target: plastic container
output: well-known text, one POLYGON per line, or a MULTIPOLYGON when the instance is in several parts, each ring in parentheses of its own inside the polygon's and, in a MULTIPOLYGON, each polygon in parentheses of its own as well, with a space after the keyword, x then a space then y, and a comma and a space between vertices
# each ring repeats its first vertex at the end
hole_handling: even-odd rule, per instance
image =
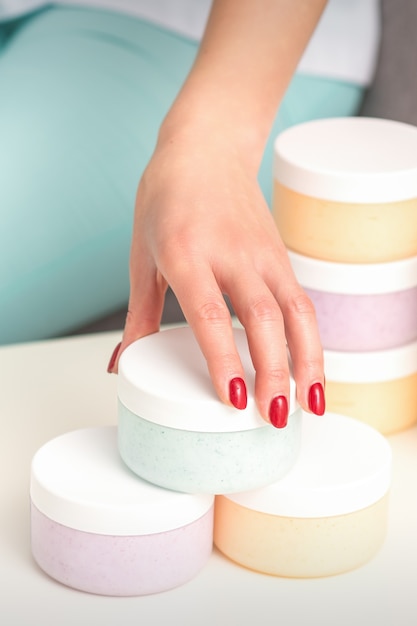
POLYGON ((390 120, 359 117, 315 120, 294 126, 279 135, 274 145, 274 187, 273 214, 283 240, 289 249, 311 257, 340 262, 367 263, 385 262, 417 255, 417 127, 390 120))
POLYGON ((256 408, 253 394, 254 374, 244 330, 234 329, 235 340, 245 372, 248 396, 247 409, 239 410, 221 403, 214 390, 203 355, 190 328, 181 327, 162 331, 136 341, 122 353, 119 363, 118 386, 119 410, 119 451, 125 463, 142 478, 169 489, 188 492, 225 493, 258 487, 274 481, 283 476, 293 465, 298 453, 301 435, 301 410, 295 402, 295 382, 291 379, 290 413, 287 426, 282 429, 276 429, 261 418, 256 408))
POLYGON ((357 351, 382 350, 397 347, 411 342, 417 339, 417 257, 387 263, 365 264, 346 264, 324 261, 289 251, 290 260, 296 277, 314 304, 323 347, 330 350, 345 351, 357 351))
POLYGON ((124 466, 117 451, 117 436, 115 426, 73 431, 50 441, 40 448, 33 458, 31 473, 31 535, 32 553, 37 563, 49 576, 66 585, 89 593, 117 596, 132 596, 156 593, 181 585, 194 577, 206 563, 212 551, 213 513, 213 496, 182 494, 161 489, 142 481, 124 466))
POLYGON ((337 412, 354 417, 372 426, 383 434, 387 435, 407 429, 417 423, 417 341, 395 349, 369 352, 354 352, 324 351, 324 364, 326 379, 326 406, 329 411, 337 412))
POLYGON ((374 429, 348 417, 327 413, 322 417, 307 414, 304 419, 302 447, 297 464, 282 480, 261 489, 243 493, 217 496, 215 506, 214 543, 227 557, 248 568, 276 576, 309 578, 335 575, 358 567, 370 560, 380 548, 386 535, 389 492, 391 477, 391 451, 386 439, 374 429))

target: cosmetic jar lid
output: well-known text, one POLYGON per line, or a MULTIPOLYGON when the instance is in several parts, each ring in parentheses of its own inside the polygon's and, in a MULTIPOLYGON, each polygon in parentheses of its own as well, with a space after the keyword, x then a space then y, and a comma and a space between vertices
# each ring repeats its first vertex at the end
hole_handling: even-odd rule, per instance
POLYGON ((332 262, 305 256, 292 251, 288 251, 291 264, 298 281, 303 287, 330 293, 361 295, 373 295, 391 293, 413 288, 417 286, 417 256, 407 258, 391 262, 361 264, 332 262))
POLYGON ((374 383, 403 378, 417 373, 417 341, 409 343, 392 349, 370 351, 352 352, 324 350, 324 369, 327 379, 334 382, 353 383, 374 383))
MULTIPOLYGON (((261 417, 256 407, 254 397, 255 374, 250 355, 245 330, 238 328, 233 329, 235 342, 244 370, 247 389, 247 409, 239 410, 222 403, 217 396, 210 378, 206 362, 190 327, 185 326, 160 331, 142 338, 131 344, 121 355, 118 368, 118 397, 121 403, 134 414, 148 421, 164 426, 182 430, 220 433, 252 430, 261 427, 271 427, 261 417)), ((291 375, 290 383, 289 413, 292 414, 299 406, 295 399, 295 383, 291 375)))
POLYGON ((153 534, 173 530, 199 519, 210 509, 214 501, 212 495, 180 493, 164 489, 142 480, 125 466, 119 455, 117 447, 117 428, 113 426, 74 430, 49 441, 40 448, 32 459, 30 492, 32 502, 39 511, 52 520, 63 525, 77 530, 99 534, 120 536, 153 534))
POLYGON ((274 142, 274 178, 289 189, 308 196, 347 203, 385 203, 401 201, 417 197, 417 128, 406 123, 383 119, 360 117, 318 119, 294 126, 282 132, 274 142))
POLYGON ((391 482, 391 450, 386 438, 370 426, 350 417, 329 413, 319 417, 309 414, 304 415, 301 448, 297 462, 286 476, 279 481, 260 489, 227 495, 228 499, 246 508, 271 515, 301 518, 320 518, 348 514, 365 508, 377 502, 388 492, 391 482))

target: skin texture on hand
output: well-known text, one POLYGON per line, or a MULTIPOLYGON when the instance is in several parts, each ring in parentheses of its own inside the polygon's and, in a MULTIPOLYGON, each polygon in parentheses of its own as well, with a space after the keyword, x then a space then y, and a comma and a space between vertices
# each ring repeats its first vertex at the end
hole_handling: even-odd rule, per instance
POLYGON ((136 338, 158 331, 167 287, 171 286, 204 354, 215 389, 223 402, 243 408, 241 398, 238 406, 231 395, 231 381, 245 377, 234 343, 230 314, 223 297, 226 293, 246 331, 256 375, 255 394, 258 408, 263 418, 280 427, 285 425, 289 393, 289 376, 286 342, 291 354, 298 399, 303 408, 319 413, 324 410, 324 398, 320 398, 320 388, 324 388, 323 359, 313 306, 295 279, 285 248, 257 182, 257 173, 268 133, 281 98, 325 4, 322 0, 220 0, 215 2, 196 61, 184 85, 161 127, 156 148, 138 187, 131 251, 129 309, 121 347, 110 371, 117 371, 118 356, 136 338))

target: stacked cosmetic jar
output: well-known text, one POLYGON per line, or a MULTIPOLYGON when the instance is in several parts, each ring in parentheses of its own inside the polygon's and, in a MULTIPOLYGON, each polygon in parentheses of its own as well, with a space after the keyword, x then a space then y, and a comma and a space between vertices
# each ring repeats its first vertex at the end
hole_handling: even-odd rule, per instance
POLYGON ((71 431, 44 444, 33 457, 31 473, 31 540, 33 556, 40 567, 52 578, 75 589, 103 595, 145 595, 165 591, 189 582, 207 564, 214 543, 226 557, 246 567, 278 576, 311 577, 336 574, 358 567, 371 558, 382 545, 386 532, 391 471, 391 451, 383 434, 353 418, 328 413, 321 416, 303 414, 295 399, 295 384, 292 376, 288 422, 285 428, 276 428, 259 417, 254 400, 255 375, 244 330, 234 329, 235 340, 245 374, 247 389, 247 407, 241 410, 221 404, 215 393, 204 358, 189 326, 156 332, 131 344, 120 356, 118 380, 118 426, 71 431))
POLYGON ((385 435, 412 426, 417 420, 417 128, 396 122, 363 118, 312 121, 282 132, 275 144, 274 218, 288 249, 295 275, 314 303, 324 349, 327 411, 323 416, 304 414, 296 402, 295 382, 291 376, 288 424, 278 429, 261 419, 254 400, 255 376, 245 331, 234 328, 234 337, 245 374, 248 406, 240 411, 221 403, 215 393, 204 358, 190 327, 171 328, 137 340, 124 351, 118 363, 118 426, 76 430, 45 443, 33 458, 31 472, 31 539, 33 556, 41 569, 58 581, 76 589, 104 595, 144 595, 166 591, 190 581, 207 564, 214 544, 225 557, 253 570, 277 576, 315 577, 339 574, 363 565, 377 553, 386 535, 391 474, 391 451, 385 435))
POLYGON ((328 410, 356 418, 371 425, 385 435, 411 427, 417 420, 417 127, 389 120, 357 117, 318 120, 293 127, 279 135, 275 144, 273 213, 277 226, 288 249, 295 275, 314 304, 324 352, 326 383, 326 405, 328 410))
MULTIPOLYGON (((40 567, 53 578, 73 588, 102 595, 130 596, 157 593, 182 585, 197 575, 211 555, 213 544, 214 495, 262 487, 278 480, 289 472, 298 457, 301 441, 302 412, 295 400, 295 383, 291 381, 290 415, 285 429, 277 429, 260 418, 251 394, 246 410, 240 412, 221 403, 215 394, 203 356, 190 328, 184 327, 161 332, 142 338, 127 348, 120 359, 118 381, 118 426, 77 430, 47 442, 33 457, 31 473, 31 542, 33 556, 40 567)), ((246 372, 248 386, 254 388, 254 374, 244 331, 236 330, 235 337, 246 372)))

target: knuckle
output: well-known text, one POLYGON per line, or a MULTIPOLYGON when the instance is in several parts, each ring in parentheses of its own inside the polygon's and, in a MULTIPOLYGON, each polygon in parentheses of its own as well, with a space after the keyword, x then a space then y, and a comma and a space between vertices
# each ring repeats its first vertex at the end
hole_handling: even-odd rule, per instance
POLYGON ((291 296, 288 301, 287 305, 287 309, 290 315, 298 317, 309 318, 315 318, 315 309, 313 303, 310 299, 305 292, 301 291, 296 294, 291 296))
POLYGON ((151 327, 156 327, 154 314, 153 316, 150 311, 144 310, 139 313, 130 309, 127 312, 125 319, 125 335, 137 339, 145 334, 149 334, 152 331, 147 330, 151 327))
POLYGON ((224 301, 216 299, 212 299, 205 302, 196 309, 196 316, 199 320, 204 322, 208 321, 213 322, 223 322, 230 319, 230 315, 228 309, 224 301))
POLYGON ((276 384, 280 387, 282 387, 288 384, 289 376, 289 371, 284 367, 277 365, 273 365, 268 368, 267 373, 268 379, 272 382, 276 384))
POLYGON ((134 323, 137 317, 132 310, 132 309, 129 308, 127 311, 125 319, 125 326, 130 326, 130 327, 134 326, 134 323))
POLYGON ((309 358, 303 358, 301 364, 297 364, 298 368, 301 372, 304 378, 309 379, 313 379, 322 374, 323 367, 323 363, 322 358, 315 358, 317 359, 309 358))
POLYGON ((247 313, 249 318, 256 320, 256 322, 273 322, 277 321, 281 319, 281 314, 277 305, 272 299, 264 296, 255 300, 254 300, 249 304, 247 313))
POLYGON ((261 370, 257 370, 257 375, 262 382, 262 386, 264 386, 272 392, 272 394, 279 393, 279 394, 288 392, 290 383, 290 375, 284 364, 275 364, 273 363, 268 366, 268 364, 264 364, 261 370))

